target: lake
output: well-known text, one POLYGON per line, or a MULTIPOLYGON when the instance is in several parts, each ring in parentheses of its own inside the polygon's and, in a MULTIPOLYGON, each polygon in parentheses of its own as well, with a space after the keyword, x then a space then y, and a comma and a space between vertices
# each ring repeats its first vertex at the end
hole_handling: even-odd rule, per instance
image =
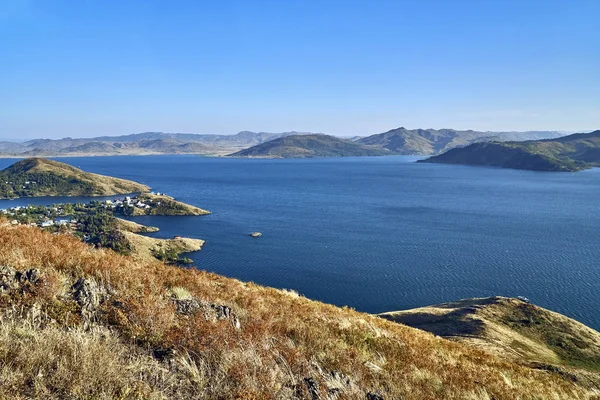
MULTIPOLYGON (((199 217, 137 217, 137 222, 160 227, 157 237, 187 236, 207 240, 204 249, 190 256, 199 268, 247 281, 275 287, 292 289, 310 298, 338 305, 347 305, 366 312, 380 312, 410 308, 465 298, 499 295, 529 297, 534 303, 577 319, 600 330, 600 215, 598 204, 600 197, 600 168, 576 173, 551 173, 414 163, 417 157, 379 157, 291 160, 205 158, 194 156, 118 157, 58 158, 87 171, 135 180, 191 204, 210 210, 212 215, 199 217), (251 231, 263 232, 262 238, 250 238, 251 231)), ((0 208, 32 203, 48 204, 65 200, 56 198, 0 200, 0 208)), ((13 163, 15 159, 0 159, 1 169, 13 163)))

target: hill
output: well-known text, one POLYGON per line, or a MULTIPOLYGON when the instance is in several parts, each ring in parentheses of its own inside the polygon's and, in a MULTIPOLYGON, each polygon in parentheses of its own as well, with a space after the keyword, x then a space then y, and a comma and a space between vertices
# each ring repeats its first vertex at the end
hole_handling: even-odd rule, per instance
POLYGON ((293 292, 268 288, 193 269, 185 269, 150 260, 141 262, 105 249, 95 249, 68 235, 53 235, 35 228, 0 224, 0 248, 11 248, 0 253, 0 398, 82 399, 86 398, 253 399, 351 399, 372 400, 497 399, 598 399, 593 389, 557 370, 532 368, 481 350, 374 316, 309 300, 293 292))
POLYGON ((600 333, 570 318, 518 299, 501 297, 471 299, 403 311, 379 314, 384 318, 433 333, 440 336, 481 348, 489 352, 527 364, 537 368, 561 370, 584 379, 591 379, 600 389, 600 333))
POLYGON ((496 142, 472 144, 463 148, 457 148, 419 162, 441 163, 486 166, 541 171, 578 171, 588 168, 600 166, 600 130, 592 132, 576 134, 554 139, 518 142, 506 142, 502 143, 496 142))
POLYGON ((451 129, 414 129, 410 130, 402 127, 384 133, 372 135, 367 137, 359 138, 356 142, 366 145, 382 147, 396 154, 411 155, 428 155, 439 154, 453 148, 467 145, 476 142, 499 141, 545 139, 561 136, 559 132, 545 131, 517 132, 482 132, 470 130, 463 131, 459 131, 451 129))
POLYGON ((234 135, 199 134, 179 133, 148 132, 121 136, 106 136, 87 138, 39 139, 16 143, 10 142, 0 142, 0 155, 11 156, 42 156, 46 157, 59 156, 112 155, 180 154, 192 154, 223 155, 277 138, 286 136, 299 134, 299 132, 289 132, 275 133, 242 131, 234 135))
POLYGON ((29 158, 17 162, 0 172, 0 198, 52 196, 103 196, 148 191, 149 187, 132 181, 85 172, 62 162, 40 158, 29 158))
POLYGON ((259 157, 282 158, 333 157, 360 156, 372 156, 389 155, 391 153, 384 149, 366 146, 350 141, 331 136, 318 134, 311 135, 296 135, 283 137, 266 142, 232 154, 229 156, 236 157, 259 157))

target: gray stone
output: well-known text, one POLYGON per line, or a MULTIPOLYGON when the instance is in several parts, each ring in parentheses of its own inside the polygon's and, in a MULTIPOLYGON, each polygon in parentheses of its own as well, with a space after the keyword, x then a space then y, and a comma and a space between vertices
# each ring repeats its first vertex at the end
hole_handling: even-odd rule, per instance
POLYGON ((81 308, 81 313, 85 320, 90 321, 94 319, 96 310, 101 303, 107 298, 108 294, 105 288, 99 285, 92 279, 79 278, 72 286, 71 288, 73 299, 78 303, 81 308))

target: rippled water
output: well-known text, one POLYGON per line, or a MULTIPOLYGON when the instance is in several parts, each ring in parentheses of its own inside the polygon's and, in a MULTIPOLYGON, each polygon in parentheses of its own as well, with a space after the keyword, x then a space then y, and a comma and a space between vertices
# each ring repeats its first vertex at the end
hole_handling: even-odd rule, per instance
MULTIPOLYGON (((600 192, 600 169, 573 173, 546 173, 414 163, 415 157, 387 157, 301 160, 252 160, 207 158, 191 156, 69 158, 61 160, 89 171, 136 180, 184 201, 211 210, 213 215, 200 217, 138 217, 135 221, 161 227, 158 237, 187 236, 207 240, 204 250, 191 255, 198 267, 229 276, 277 287, 294 289, 308 297, 369 312, 378 312, 415 307, 463 298, 494 295, 527 296, 535 303, 573 317, 596 328, 600 328, 600 249, 598 245, 600 222, 598 203, 600 192), (248 236, 251 231, 262 231, 263 237, 256 239, 248 236)), ((34 198, 0 202, 0 206, 33 203, 34 198)), ((39 205, 59 201, 54 199, 35 199, 39 205)), ((14 160, 1 159, 0 168, 11 164, 14 160)))

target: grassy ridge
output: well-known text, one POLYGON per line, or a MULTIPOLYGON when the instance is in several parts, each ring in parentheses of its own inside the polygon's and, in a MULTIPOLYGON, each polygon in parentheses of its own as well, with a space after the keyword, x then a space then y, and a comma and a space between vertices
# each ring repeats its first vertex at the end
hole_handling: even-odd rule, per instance
POLYGON ((420 162, 475 165, 541 171, 559 171, 572 172, 594 167, 600 166, 600 130, 587 134, 576 134, 555 139, 519 142, 503 142, 477 143, 461 148, 456 148, 437 156, 432 157, 420 162))
POLYGON ((149 187, 132 181, 85 172, 67 164, 51 160, 39 158, 29 158, 17 162, 0 172, 0 198, 52 196, 97 196, 119 194, 148 191, 149 187))
POLYGON ((459 343, 454 343, 427 333, 366 314, 309 300, 290 292, 267 288, 201 271, 168 266, 157 261, 141 262, 105 249, 94 249, 67 235, 53 235, 34 228, 4 225, 0 227, 0 261, 2 282, 9 282, 10 270, 19 271, 21 277, 0 294, 0 398, 12 399, 34 397, 51 399, 68 398, 273 399, 312 399, 336 395, 341 399, 402 399, 406 400, 461 399, 593 399, 592 392, 560 374, 528 368, 459 343), (221 310, 223 318, 209 318, 210 310, 221 310), (194 305, 204 312, 186 312, 194 305), (38 273, 24 273, 31 268, 37 268, 38 273))
POLYGON ((541 368, 549 368, 567 371, 573 376, 592 381, 594 387, 600 387, 600 333, 570 318, 518 299, 501 297, 471 299, 408 310, 380 314, 384 318, 431 332, 437 335, 473 345, 495 354, 541 368))

